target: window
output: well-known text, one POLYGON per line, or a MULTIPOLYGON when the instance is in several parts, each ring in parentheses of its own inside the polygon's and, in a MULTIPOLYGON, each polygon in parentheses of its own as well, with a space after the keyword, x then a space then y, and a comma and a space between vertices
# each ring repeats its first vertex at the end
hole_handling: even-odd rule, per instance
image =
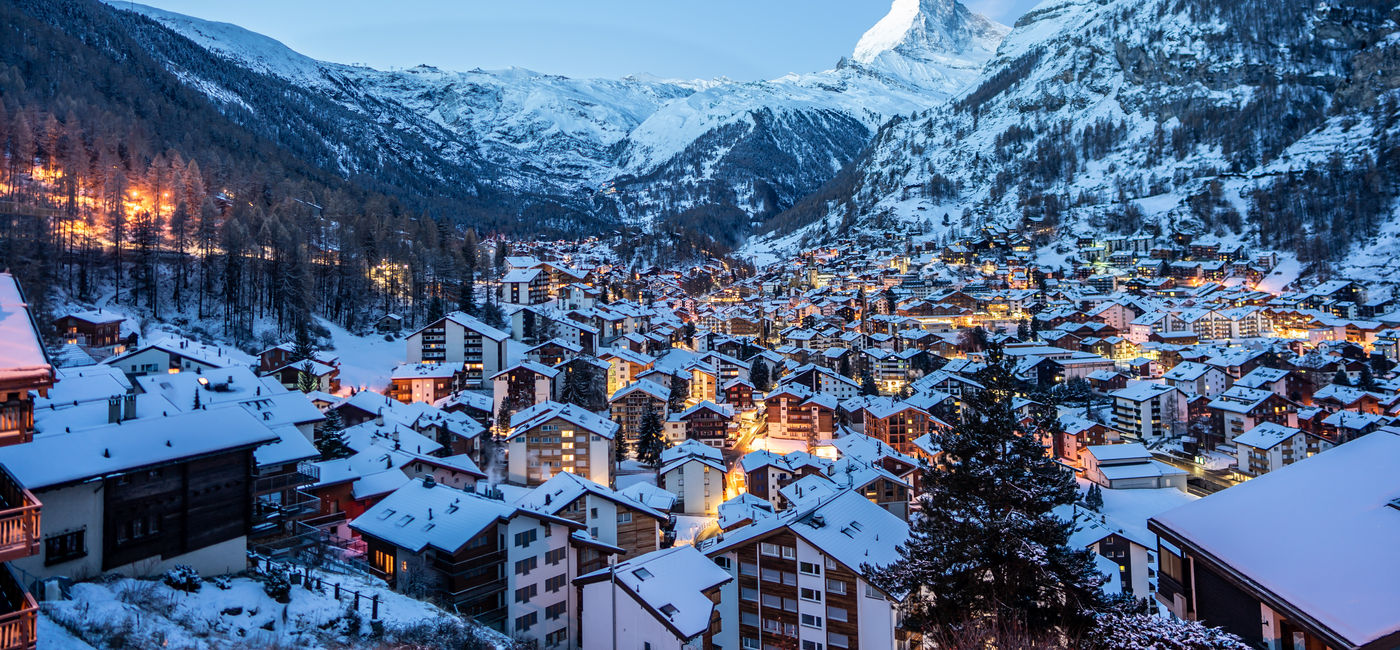
POLYGON ((565 560, 567 556, 567 547, 562 548, 552 549, 546 552, 545 557, 546 564, 551 565, 557 564, 565 560))
POLYGON ((845 648, 849 648, 849 639, 846 635, 834 633, 828 633, 828 643, 830 647, 843 649, 845 648))
POLYGON ((822 644, 818 642, 808 640, 802 641, 802 650, 823 650, 822 644))
POLYGON ((624 512, 617 515, 617 521, 619 524, 632 523, 632 512, 624 512))
POLYGON ((749 612, 741 612, 740 619, 741 624, 754 627, 759 627, 759 615, 755 612, 749 612))
POLYGON ((821 592, 815 589, 805 588, 801 588, 799 591, 799 597, 803 600, 813 602, 821 602, 821 592))
POLYGON ((546 635, 545 640, 546 647, 557 647, 565 644, 568 638, 568 628, 566 627, 550 633, 546 635))
POLYGON ((795 559, 796 557, 795 548, 785 546, 781 548, 781 554, 783 558, 788 559, 795 559))
POLYGON ((760 544, 760 551, 764 556, 779 557, 779 546, 775 544, 765 542, 760 544))
POLYGON ((832 594, 843 595, 847 593, 847 586, 844 581, 828 578, 826 582, 826 590, 832 594))
POLYGON ((731 568, 731 561, 728 557, 724 556, 719 556, 714 558, 714 562, 719 566, 727 570, 731 568))
POLYGON ((546 591, 550 593, 556 592, 563 588, 567 583, 567 576, 563 574, 562 574, 546 579, 546 591))
POLYGON ((761 644, 757 638, 749 637, 743 637, 741 641, 741 647, 745 650, 758 650, 761 648, 761 644))
POLYGON ((526 546, 536 541, 537 537, 537 530, 533 529, 517 533, 514 535, 514 542, 515 546, 520 547, 526 546))
POLYGON ((740 599, 747 601, 758 601, 758 593, 755 588, 747 587, 740 587, 740 599))
POLYGON ((811 614, 802 614, 800 618, 801 623, 804 627, 819 628, 822 626, 822 618, 811 614))
POLYGON ((560 602, 548 606, 545 611, 546 611, 546 620, 557 620, 566 614, 567 606, 567 602, 560 602))
POLYGON ((532 584, 527 586, 520 588, 515 591, 515 603, 527 603, 533 598, 537 596, 538 584, 532 584))
POLYGON ((809 562, 799 562, 799 572, 808 575, 820 575, 820 567, 818 564, 809 562))
POLYGON ((839 622, 848 622, 848 617, 847 610, 840 607, 828 606, 826 611, 828 620, 839 622))
POLYGON ((538 612, 531 612, 515 619, 515 627, 517 632, 526 631, 528 630, 536 624, 538 620, 538 612))
POLYGON ((741 576, 754 576, 758 575, 758 567, 756 563, 740 562, 739 572, 741 576))
POLYGON ((878 599, 884 599, 883 594, 876 588, 872 585, 866 583, 865 588, 865 595, 867 598, 878 599))
POLYGON ((52 565, 83 557, 87 554, 85 542, 85 529, 58 534, 45 539, 45 565, 52 565))
POLYGON ((530 557, 520 560, 515 563, 515 575, 524 575, 537 568, 537 556, 530 556, 530 557))

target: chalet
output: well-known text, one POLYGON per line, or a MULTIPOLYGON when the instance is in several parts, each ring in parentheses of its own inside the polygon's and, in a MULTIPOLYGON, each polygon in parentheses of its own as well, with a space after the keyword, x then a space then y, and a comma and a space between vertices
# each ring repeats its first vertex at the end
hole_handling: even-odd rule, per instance
POLYGON ((661 464, 658 470, 658 483, 660 487, 676 495, 679 512, 696 516, 716 515, 718 506, 726 499, 726 472, 722 453, 713 447, 694 440, 689 440, 668 449, 661 454, 661 464))
POLYGON ((507 333, 489 326, 477 319, 462 312, 453 312, 406 337, 407 363, 429 363, 460 364, 464 370, 466 386, 473 388, 485 387, 485 380, 503 369, 507 358, 506 351, 507 333))
POLYGON ((1124 443, 1122 444, 1096 445, 1086 447, 1082 456, 1084 467, 1084 476, 1089 480, 1109 489, 1156 489, 1174 487, 1184 492, 1187 486, 1188 473, 1166 464, 1152 459, 1150 452, 1140 443, 1124 443))
POLYGON ((368 563, 393 589, 416 597, 431 598, 504 634, 545 646, 565 645, 578 634, 573 622, 579 605, 576 590, 569 587, 570 581, 585 570, 581 565, 588 552, 610 554, 605 545, 595 544, 575 534, 581 526, 573 521, 505 503, 498 499, 441 485, 428 478, 403 485, 349 524, 365 542, 368 563))
POLYGON ((41 341, 37 325, 30 312, 20 285, 10 273, 0 273, 0 334, 6 342, 6 350, 0 357, 0 394, 4 400, 0 407, 0 446, 22 443, 32 440, 34 425, 34 398, 46 396, 55 381, 55 369, 41 341))
POLYGON ((832 437, 835 430, 834 414, 837 403, 836 398, 828 394, 814 393, 801 385, 792 384, 779 387, 764 398, 768 436, 779 439, 804 440, 810 443, 832 437))
POLYGON ((666 515, 605 486, 568 472, 562 472, 518 498, 516 506, 568 520, 582 526, 589 537, 619 549, 618 559, 634 557, 658 550, 661 540, 661 527, 669 520, 666 515))
POLYGON ((654 411, 660 420, 666 419, 672 390, 647 379, 641 379, 617 391, 608 400, 610 418, 618 425, 618 433, 631 444, 636 442, 640 435, 640 427, 648 411, 654 411))
POLYGON ((511 431, 506 438, 509 482, 521 485, 538 485, 561 473, 573 473, 605 485, 611 485, 615 474, 614 440, 618 432, 618 425, 603 417, 574 405, 547 401, 516 413, 511 420, 511 431))
POLYGON ((898 546, 908 538, 908 524, 853 491, 848 490, 771 518, 762 519, 701 543, 697 548, 730 574, 734 581, 722 587, 720 631, 714 645, 727 648, 760 647, 759 638, 775 647, 814 648, 818 642, 828 647, 898 648, 911 641, 897 623, 901 615, 901 597, 884 592, 866 580, 862 566, 892 564, 898 557, 898 546))
POLYGON ((45 554, 15 561, 15 566, 35 577, 88 578, 111 572, 143 576, 156 575, 178 564, 190 565, 206 576, 237 572, 246 568, 247 537, 253 523, 250 496, 256 471, 255 448, 279 441, 279 436, 248 411, 232 406, 94 426, 69 432, 46 434, 26 443, 0 448, 0 464, 9 469, 18 483, 44 503, 45 554))
POLYGON ((434 403, 463 389, 466 375, 462 367, 451 364, 401 364, 394 368, 391 374, 389 396, 396 400, 406 403, 421 402, 434 403))
POLYGON ((121 342, 120 327, 126 318, 114 312, 104 311, 100 309, 93 310, 67 311, 52 322, 60 337, 66 342, 88 348, 116 348, 121 342))
POLYGON ((549 286, 549 275, 539 268, 522 268, 509 270, 500 280, 500 302, 518 305, 536 305, 545 303, 550 301, 549 286))
POLYGON ((721 588, 733 580, 729 573, 690 545, 648 553, 575 579, 585 611, 580 612, 582 632, 579 647, 585 650, 623 648, 646 648, 656 650, 686 650, 699 647, 714 647, 714 636, 719 633, 721 588))
POLYGON ((1125 388, 1109 394, 1114 399, 1113 424, 1119 431, 1142 440, 1151 440, 1169 435, 1173 432, 1174 426, 1186 421, 1186 403, 1181 391, 1174 387, 1163 384, 1142 381, 1130 384, 1125 388))
POLYGON ((1349 597, 1366 593, 1365 603, 1400 603, 1400 585, 1392 577, 1400 574, 1400 562, 1390 541, 1400 536, 1400 514, 1393 502, 1400 490, 1400 475, 1392 470, 1400 453, 1400 432, 1386 429, 1211 496, 1149 518, 1148 529, 1159 536, 1159 573, 1156 599, 1175 616, 1224 628, 1254 647, 1362 649, 1377 650, 1400 645, 1400 622, 1389 607, 1369 607, 1349 597), (1330 549, 1325 564, 1308 561, 1320 549, 1330 549), (1288 535, 1277 534, 1276 522, 1291 521, 1288 535))
POLYGON ((634 382, 640 374, 653 368, 656 359, 649 356, 631 351, 625 348, 611 348, 601 352, 597 357, 609 364, 607 391, 610 396, 624 387, 634 382))
POLYGON ((1220 394, 1209 402, 1208 407, 1217 424, 1215 431, 1217 444, 1231 442, 1238 436, 1264 422, 1271 422, 1288 427, 1297 426, 1296 404, 1269 391, 1253 389, 1236 386, 1220 394))
POLYGON ((493 411, 498 421, 505 415, 509 415, 553 399, 556 395, 555 379, 561 372, 557 369, 528 361, 513 365, 493 375, 489 378, 493 386, 493 411))
POLYGON ((1221 369, 1203 363, 1191 362, 1183 362, 1175 366, 1161 377, 1167 385, 1175 387, 1184 394, 1214 397, 1225 391, 1230 385, 1231 378, 1221 369))
POLYGON ((1266 421, 1236 437, 1233 441, 1237 451, 1237 472, 1244 477, 1257 477, 1309 457, 1332 446, 1326 439, 1311 437, 1299 429, 1266 421))
POLYGON ((755 388, 754 384, 748 381, 735 378, 720 386, 721 399, 724 403, 739 411, 747 411, 753 409, 755 405, 753 396, 755 388))
POLYGON ((782 456, 766 450, 751 451, 739 459, 738 466, 745 478, 745 484, 747 493, 769 501, 777 508, 786 505, 781 493, 782 489, 790 483, 805 476, 824 474, 830 463, 804 452, 793 452, 782 456))
POLYGON ((143 345, 107 359, 103 363, 121 368, 130 377, 152 374, 175 374, 181 372, 203 373, 222 368, 247 365, 231 359, 223 348, 202 344, 179 337, 173 337, 143 345))
POLYGON ((716 404, 707 400, 699 403, 674 416, 684 424, 685 438, 718 449, 727 449, 732 446, 734 437, 731 433, 735 423, 733 407, 727 404, 716 404))

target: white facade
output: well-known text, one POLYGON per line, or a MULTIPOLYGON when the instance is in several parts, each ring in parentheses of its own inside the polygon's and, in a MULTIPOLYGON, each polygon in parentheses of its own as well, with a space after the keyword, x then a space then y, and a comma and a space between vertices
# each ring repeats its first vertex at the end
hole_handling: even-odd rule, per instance
POLYGON ((505 595, 508 614, 505 620, 505 633, 513 637, 534 640, 543 648, 576 648, 577 630, 572 629, 577 609, 576 591, 572 585, 575 574, 575 562, 570 545, 570 528, 562 523, 546 522, 529 516, 515 516, 504 527, 504 547, 507 552, 505 568, 507 583, 505 595), (550 564, 552 550, 556 561, 550 564))
POLYGON ((719 504, 724 501, 725 483, 725 473, 719 468, 701 459, 692 457, 665 471, 660 478, 660 487, 678 496, 676 511, 689 515, 716 515, 719 504))

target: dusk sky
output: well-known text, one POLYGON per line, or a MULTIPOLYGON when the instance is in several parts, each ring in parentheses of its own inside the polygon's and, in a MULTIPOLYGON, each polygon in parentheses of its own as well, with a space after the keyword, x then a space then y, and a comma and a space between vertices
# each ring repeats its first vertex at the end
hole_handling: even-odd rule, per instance
MULTIPOLYGON (((302 53, 321 60, 367 64, 379 68, 406 67, 424 63, 455 70, 519 66, 543 72, 575 76, 615 77, 641 72, 676 78, 728 77, 743 80, 775 77, 790 72, 812 72, 828 68, 851 50, 862 34, 889 10, 890 0, 706 0, 700 3, 665 0, 518 0, 498 3, 479 0, 241 0, 235 3, 206 0, 146 0, 145 4, 214 21, 229 22, 272 37, 302 53)), ((1040 0, 968 0, 969 8, 1008 25, 1040 0)))

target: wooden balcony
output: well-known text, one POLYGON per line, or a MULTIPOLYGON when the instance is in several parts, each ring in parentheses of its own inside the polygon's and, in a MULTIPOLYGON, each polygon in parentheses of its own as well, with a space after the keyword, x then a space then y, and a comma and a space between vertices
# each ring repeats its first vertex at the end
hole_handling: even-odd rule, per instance
MULTIPOLYGON (((32 493, 25 489, 4 468, 0 466, 0 563, 7 562, 37 554, 40 550, 40 518, 41 504, 32 493)), ((0 642, 0 650, 9 647, 0 642)))
POLYGON ((38 604, 32 596, 26 592, 8 568, 0 566, 0 650, 32 650, 36 649, 38 604))

